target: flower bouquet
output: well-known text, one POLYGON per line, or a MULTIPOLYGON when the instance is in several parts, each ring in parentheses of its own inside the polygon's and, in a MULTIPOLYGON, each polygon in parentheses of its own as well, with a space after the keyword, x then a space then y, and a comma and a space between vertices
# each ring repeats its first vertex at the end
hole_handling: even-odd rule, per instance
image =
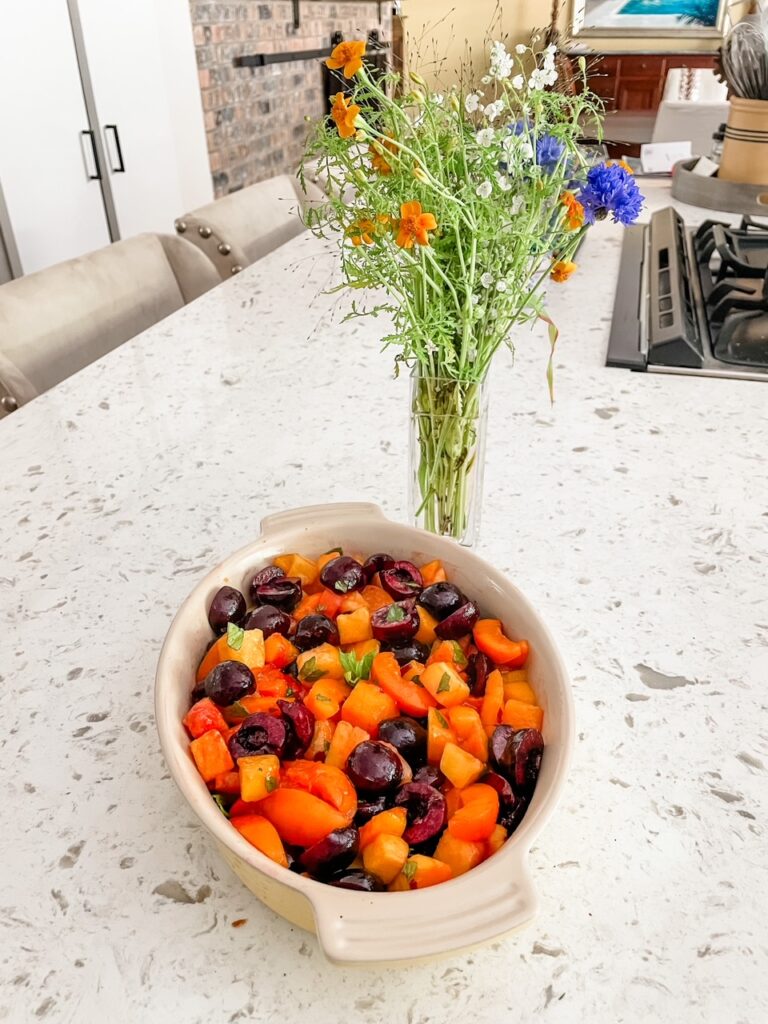
MULTIPOLYGON (((365 42, 342 42, 326 62, 352 82, 350 91, 335 94, 331 115, 314 125, 300 177, 309 161, 326 181, 327 202, 308 212, 308 224, 316 234, 338 238, 344 287, 375 292, 371 306, 353 302, 350 316, 387 313, 393 325, 383 344, 396 348, 396 369, 405 364, 412 372, 411 501, 414 520, 424 528, 472 544, 479 524, 489 368, 500 345, 512 346, 511 329, 540 318, 548 323, 552 349, 558 334, 543 306, 547 281, 565 282, 576 269, 573 257, 589 225, 609 215, 624 225, 636 220, 643 200, 628 168, 615 162, 590 167, 578 144, 585 123, 593 135, 601 103, 587 88, 584 60, 579 61, 584 90, 573 97, 551 90, 557 78, 553 45, 538 53, 521 44, 510 53, 502 42, 492 43, 489 70, 474 89, 462 84, 438 93, 414 73, 406 88, 394 72, 374 82, 364 64, 365 42)), ((552 388, 552 354, 546 375, 552 388)))

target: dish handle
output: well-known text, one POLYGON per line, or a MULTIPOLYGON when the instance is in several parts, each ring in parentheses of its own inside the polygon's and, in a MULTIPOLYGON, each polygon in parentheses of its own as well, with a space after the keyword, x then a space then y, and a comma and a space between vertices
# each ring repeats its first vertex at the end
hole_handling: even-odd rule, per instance
POLYGON ((346 519, 358 519, 362 518, 379 519, 386 518, 381 508, 374 503, 362 502, 341 502, 327 504, 307 506, 284 511, 270 515, 262 519, 260 524, 262 537, 265 537, 286 527, 306 525, 314 525, 325 519, 332 519, 339 523, 346 519))
POLYGON ((412 892, 369 895, 330 887, 328 895, 312 896, 318 938, 324 953, 331 962, 344 966, 406 963, 458 952, 499 938, 530 923, 538 912, 538 898, 527 864, 527 850, 516 850, 513 856, 501 857, 501 861, 472 871, 472 880, 465 876, 455 881, 412 892))

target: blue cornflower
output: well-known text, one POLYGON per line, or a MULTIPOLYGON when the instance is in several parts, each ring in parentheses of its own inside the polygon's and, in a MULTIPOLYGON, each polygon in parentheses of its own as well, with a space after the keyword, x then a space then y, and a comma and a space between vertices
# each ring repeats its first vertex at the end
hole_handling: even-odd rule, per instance
POLYGON ((552 135, 546 134, 536 140, 536 161, 543 171, 550 174, 554 172, 565 150, 565 144, 560 141, 552 135))
POLYGON ((590 224, 603 219, 610 213, 614 222, 628 225, 637 220, 643 205, 643 197, 632 175, 618 164, 608 164, 604 163, 590 169, 587 175, 587 182, 582 187, 578 197, 585 210, 585 221, 590 224))
MULTIPOLYGON (((535 156, 536 162, 545 173, 553 174, 565 150, 565 144, 561 142, 555 137, 548 133, 532 139, 535 147, 535 156)), ((509 131, 516 136, 531 132, 531 127, 526 121, 519 121, 509 127, 509 131)))

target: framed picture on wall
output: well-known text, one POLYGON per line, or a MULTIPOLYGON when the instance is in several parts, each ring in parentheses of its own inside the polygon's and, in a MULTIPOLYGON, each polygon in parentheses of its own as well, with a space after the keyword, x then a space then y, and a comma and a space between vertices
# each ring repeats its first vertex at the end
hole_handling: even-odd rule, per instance
POLYGON ((631 36, 722 37, 727 11, 731 0, 573 0, 573 12, 572 35, 595 36, 600 35, 631 36))

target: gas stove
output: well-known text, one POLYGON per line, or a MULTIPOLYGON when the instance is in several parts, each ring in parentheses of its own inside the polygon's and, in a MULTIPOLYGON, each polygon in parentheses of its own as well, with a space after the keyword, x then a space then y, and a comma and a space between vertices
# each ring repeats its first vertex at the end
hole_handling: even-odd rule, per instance
POLYGON ((649 223, 626 228, 622 252, 606 365, 642 371, 768 380, 768 226, 746 215, 738 228, 710 219, 694 229, 687 229, 679 214, 671 206, 653 214, 649 223))

